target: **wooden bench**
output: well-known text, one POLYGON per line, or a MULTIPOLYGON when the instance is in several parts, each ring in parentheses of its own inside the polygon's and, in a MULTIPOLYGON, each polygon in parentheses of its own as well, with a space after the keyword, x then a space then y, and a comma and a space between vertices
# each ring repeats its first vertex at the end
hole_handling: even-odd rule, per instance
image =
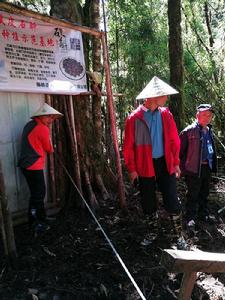
POLYGON ((190 300, 192 292, 197 276, 197 272, 216 273, 221 272, 225 272, 225 254, 219 253, 204 252, 199 250, 193 251, 174 250, 170 249, 164 249, 162 255, 161 260, 161 264, 165 266, 169 272, 178 273, 184 273, 183 276, 181 285, 178 300, 190 300))

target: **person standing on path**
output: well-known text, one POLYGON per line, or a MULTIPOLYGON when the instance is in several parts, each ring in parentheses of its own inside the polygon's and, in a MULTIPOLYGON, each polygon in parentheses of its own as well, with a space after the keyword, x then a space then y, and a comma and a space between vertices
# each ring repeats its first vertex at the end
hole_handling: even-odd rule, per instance
POLYGON ((185 215, 187 227, 193 227, 194 229, 197 220, 204 221, 209 221, 208 199, 211 177, 212 172, 217 172, 217 162, 215 145, 213 136, 211 123, 214 111, 210 104, 200 104, 197 108, 196 119, 193 123, 185 128, 180 134, 181 147, 180 150, 181 170, 182 174, 185 178, 187 189, 187 194, 186 211, 185 215))
POLYGON ((50 126, 54 120, 63 116, 62 114, 46 103, 38 110, 38 111, 31 116, 31 120, 25 126, 22 133, 20 157, 18 163, 19 166, 27 182, 30 192, 30 196, 28 208, 28 218, 29 226, 36 231, 42 231, 46 229, 45 221, 46 217, 44 205, 44 200, 46 192, 46 186, 44 177, 45 159, 47 154, 53 153, 53 148, 50 136, 50 126))
POLYGON ((148 217, 149 221, 157 224, 158 222, 156 190, 157 186, 162 194, 164 208, 169 214, 177 236, 178 238, 181 234, 181 205, 177 194, 176 185, 176 180, 180 175, 179 159, 180 145, 179 137, 176 125, 172 114, 168 108, 164 106, 167 100, 168 95, 177 94, 176 90, 155 76, 138 96, 137 99, 143 99, 143 103, 128 116, 125 126, 125 133, 124 137, 123 150, 125 165, 129 173, 130 179, 133 184, 138 182, 141 198, 141 204, 144 214, 148 217))

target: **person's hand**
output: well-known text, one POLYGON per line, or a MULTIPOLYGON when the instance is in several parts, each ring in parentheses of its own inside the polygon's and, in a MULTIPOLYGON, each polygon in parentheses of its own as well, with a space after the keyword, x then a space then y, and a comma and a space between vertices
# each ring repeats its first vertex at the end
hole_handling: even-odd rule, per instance
POLYGON ((179 165, 178 165, 176 166, 175 167, 175 172, 176 178, 180 178, 181 172, 179 165))
POLYGON ((133 184, 135 179, 138 178, 138 175, 136 171, 129 173, 129 176, 132 184, 133 184))

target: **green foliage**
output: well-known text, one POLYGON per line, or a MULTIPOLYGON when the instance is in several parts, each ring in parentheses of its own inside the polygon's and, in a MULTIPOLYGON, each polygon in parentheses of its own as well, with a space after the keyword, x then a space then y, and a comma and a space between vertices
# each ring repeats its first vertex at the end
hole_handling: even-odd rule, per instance
POLYGON ((109 15, 108 20, 109 34, 108 34, 112 81, 113 83, 113 90, 124 94, 124 97, 116 102, 119 120, 119 127, 122 132, 124 125, 124 120, 127 115, 133 108, 135 104, 135 98, 155 74, 163 79, 168 80, 169 69, 168 54, 168 41, 167 34, 168 30, 167 17, 167 9, 165 1, 147 1, 109 0, 107 10, 109 15))
POLYGON ((220 130, 220 126, 218 121, 221 116, 221 110, 224 100, 224 86, 225 88, 224 74, 225 60, 224 62, 225 45, 224 36, 225 14, 225 2, 218 0, 214 0, 212 1, 184 1, 183 10, 184 13, 183 24, 184 62, 185 68, 185 108, 189 107, 188 113, 194 113, 195 106, 201 102, 208 102, 214 104, 216 108, 217 115, 214 122, 219 126, 216 130, 220 130))
MULTIPOLYGON (((168 31, 167 0, 155 1, 108 0, 108 13, 109 47, 114 88, 117 92, 122 92, 124 96, 122 103, 117 108, 120 112, 120 116, 126 116, 132 107, 136 96, 153 76, 156 75, 167 81, 169 76, 168 45, 168 31)), ((225 81, 224 77, 225 67, 225 38, 224 34, 225 22, 225 2, 221 0, 182 0, 182 33, 184 57, 184 97, 185 119, 187 124, 195 114, 195 109, 198 104, 202 102, 207 102, 215 104, 218 117, 214 118, 219 130, 220 130, 221 111, 223 111, 224 101, 225 81)), ((224 133, 225 128, 221 129, 224 133)))

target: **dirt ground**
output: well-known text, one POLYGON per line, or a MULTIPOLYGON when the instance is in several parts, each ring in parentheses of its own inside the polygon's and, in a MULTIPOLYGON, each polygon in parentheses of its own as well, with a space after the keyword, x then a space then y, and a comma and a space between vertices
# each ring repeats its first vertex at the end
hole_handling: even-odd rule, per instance
MULTIPOLYGON (((124 270, 102 233, 90 214, 85 208, 82 212, 73 207, 60 213, 51 225, 51 229, 35 238, 31 234, 26 224, 15 227, 16 244, 18 253, 18 264, 16 269, 10 268, 4 259, 2 245, 0 245, 1 260, 0 265, 0 300, 11 300, 39 299, 48 300, 101 300, 105 299, 116 300, 134 300, 141 299, 136 289, 124 270)), ((124 213, 119 208, 118 200, 114 197, 106 203, 100 203, 100 209, 96 214, 99 222, 145 297, 146 299, 173 300, 178 297, 182 274, 169 273, 160 263, 162 251, 174 246, 170 233, 170 223, 162 209, 160 210, 161 224, 160 235, 150 243, 146 245, 141 244, 148 233, 154 233, 156 229, 152 228, 143 216, 138 200, 138 193, 128 187, 129 194, 127 198, 128 212, 124 213)), ((209 204, 211 212, 215 217, 212 224, 199 224, 197 230, 192 232, 185 232, 189 246, 193 249, 197 248, 203 251, 218 252, 224 252, 225 246, 225 209, 219 217, 217 210, 225 205, 225 181, 214 180, 211 191, 209 204)), ((215 274, 198 273, 198 278, 192 294, 192 300, 216 300, 225 299, 225 273, 215 274)), ((181 199, 185 198, 185 184, 180 180, 178 186, 179 194, 181 199)))

